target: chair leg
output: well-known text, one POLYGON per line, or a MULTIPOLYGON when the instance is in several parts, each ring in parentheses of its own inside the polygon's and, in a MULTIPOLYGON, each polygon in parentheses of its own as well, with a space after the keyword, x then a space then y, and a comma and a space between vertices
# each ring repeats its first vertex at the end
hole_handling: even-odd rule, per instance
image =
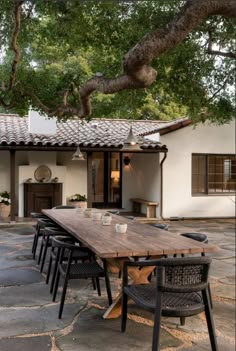
POLYGON ((37 248, 39 236, 39 232, 36 232, 35 237, 33 243, 32 251, 33 255, 33 259, 35 259, 37 248))
POLYGON ((44 247, 43 240, 43 236, 42 239, 40 249, 38 260, 37 264, 39 265, 40 263, 43 251, 43 245, 44 247))
POLYGON ((155 313, 154 318, 153 336, 152 341, 152 351, 159 351, 160 349, 160 326, 162 310, 161 309, 161 302, 162 298, 161 296, 161 292, 157 292, 159 296, 157 296, 155 313))
POLYGON ((61 299, 59 310, 58 318, 61 319, 62 314, 64 305, 65 298, 67 289, 68 281, 68 279, 65 279, 64 283, 63 288, 61 299))
POLYGON ((184 326, 185 324, 186 317, 180 317, 180 322, 181 326, 184 326))
POLYGON ((52 264, 52 257, 50 257, 48 268, 46 279, 46 284, 50 283, 49 282, 51 272, 52 264))
POLYGON ((32 252, 33 255, 35 248, 36 236, 36 232, 35 232, 33 240, 32 249, 31 253, 32 252))
POLYGON ((212 297, 211 293, 210 282, 208 285, 208 289, 210 304, 212 311, 213 309, 212 297))
POLYGON ((53 289, 53 296, 52 301, 55 302, 58 289, 59 282, 60 278, 60 272, 58 268, 57 271, 56 275, 55 282, 53 289))
POLYGON ((98 296, 101 296, 100 282, 98 277, 96 277, 95 280, 96 280, 96 284, 97 288, 98 296))
POLYGON ((42 274, 43 270, 46 258, 47 252, 49 241, 49 235, 48 237, 47 235, 46 240, 44 247, 42 259, 40 270, 40 271, 42 274))
POLYGON ((122 304, 121 321, 121 331, 124 332, 125 332, 126 328, 127 316, 127 304, 128 300, 127 293, 126 295, 123 291, 122 298, 122 304))
POLYGON ((34 237, 32 247, 32 252, 33 254, 36 250, 37 245, 36 240, 38 238, 40 230, 38 223, 35 229, 34 237))
POLYGON ((218 346, 217 344, 215 330, 214 323, 211 311, 210 303, 209 292, 208 288, 202 291, 203 299, 205 306, 205 312, 208 329, 210 339, 211 347, 212 351, 218 351, 218 346))
POLYGON ((96 283, 95 278, 92 278, 92 281, 93 289, 96 290, 96 283))

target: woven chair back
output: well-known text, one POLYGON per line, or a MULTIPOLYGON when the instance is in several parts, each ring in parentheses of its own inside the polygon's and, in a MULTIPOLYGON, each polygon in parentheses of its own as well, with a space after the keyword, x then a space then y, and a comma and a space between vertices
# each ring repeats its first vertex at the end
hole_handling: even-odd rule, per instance
POLYGON ((209 257, 199 257, 195 258, 179 258, 163 259, 159 261, 157 268, 157 286, 158 290, 169 292, 179 292, 183 293, 196 292, 200 291, 204 289, 208 286, 208 279, 209 271, 211 260, 209 257))

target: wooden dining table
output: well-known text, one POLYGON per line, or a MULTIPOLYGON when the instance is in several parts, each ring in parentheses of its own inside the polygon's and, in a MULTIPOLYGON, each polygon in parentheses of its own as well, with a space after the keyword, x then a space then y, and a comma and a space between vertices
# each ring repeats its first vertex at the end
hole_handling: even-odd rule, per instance
MULTIPOLYGON (((76 238, 83 245, 89 248, 101 259, 105 259, 113 272, 115 268, 121 270, 125 261, 142 257, 152 259, 163 257, 183 254, 188 255, 214 252, 218 249, 215 245, 202 243, 179 235, 178 233, 173 233, 145 224, 138 223, 125 217, 113 214, 111 225, 103 225, 101 220, 95 220, 91 218, 85 217, 82 211, 77 209, 53 209, 41 211, 76 238), (118 223, 127 223, 127 229, 126 233, 117 233, 114 225, 118 223)), ((133 266, 129 271, 129 275, 134 284, 148 283, 148 277, 155 267, 145 267, 141 270, 133 266)), ((119 316, 121 311, 121 300, 119 295, 113 303, 104 314, 104 318, 114 318, 119 316)))

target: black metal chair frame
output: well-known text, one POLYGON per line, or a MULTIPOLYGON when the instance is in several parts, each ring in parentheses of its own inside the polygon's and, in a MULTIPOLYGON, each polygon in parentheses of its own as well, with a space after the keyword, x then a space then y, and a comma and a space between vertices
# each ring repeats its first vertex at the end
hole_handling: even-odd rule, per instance
POLYGON ((70 239, 71 241, 73 240, 71 234, 70 234, 63 229, 59 227, 55 227, 50 225, 48 228, 46 223, 46 226, 43 231, 42 237, 41 244, 38 261, 38 264, 40 264, 40 271, 42 274, 44 267, 44 266, 46 259, 48 248, 52 246, 52 238, 53 236, 62 237, 66 237, 70 239))
MULTIPOLYGON (((107 294, 109 303, 109 305, 112 304, 112 298, 109 277, 107 269, 106 260, 102 260, 103 262, 103 268, 96 262, 94 253, 90 262, 73 263, 73 253, 77 248, 76 246, 68 243, 63 242, 53 237, 52 244, 53 246, 58 248, 56 260, 57 270, 53 292, 53 301, 57 300, 56 299, 60 277, 62 277, 64 281, 59 310, 58 318, 60 319, 62 315, 66 293, 68 281, 72 279, 85 279, 90 278, 95 279, 98 293, 99 297, 101 294, 99 279, 101 277, 105 278, 107 294), (66 264, 64 261, 65 256, 68 257, 66 264), (65 252, 68 251, 68 254, 65 252)), ((85 252, 91 255, 91 251, 88 248, 82 247, 80 249, 85 252)))
POLYGON ((208 243, 208 238, 206 234, 202 233, 188 232, 190 233, 181 233, 180 235, 197 241, 205 243, 208 243))
POLYGON ((32 219, 35 219, 37 222, 33 227, 35 230, 33 242, 32 247, 32 252, 33 256, 35 256, 34 254, 36 250, 37 245, 38 237, 39 236, 37 232, 38 230, 38 219, 45 219, 49 218, 45 215, 41 213, 33 212, 30 213, 32 219))
MULTIPOLYGON (((58 248, 53 245, 51 245, 51 249, 50 256, 47 273, 46 278, 46 284, 50 283, 49 282, 52 268, 53 268, 50 286, 50 294, 51 292, 52 294, 55 281, 57 269, 57 265, 59 260, 57 257, 58 248), (54 263, 54 268, 53 266, 54 263)), ((60 235, 56 229, 56 231, 52 228, 45 228, 45 230, 46 234, 50 236, 50 235, 61 241, 74 245, 79 243, 76 239, 71 236, 65 237, 62 235, 60 238, 59 235, 60 235)), ((74 251, 73 250, 72 260, 76 262, 80 260, 83 262, 90 259, 90 254, 89 252, 85 252, 81 247, 76 245, 76 247, 74 251)), ((64 255, 64 261, 68 261, 68 256, 64 255)), ((93 285, 96 290, 96 286, 93 280, 93 285)))
POLYGON ((166 258, 158 260, 130 262, 125 262, 123 270, 122 307, 121 331, 124 332, 126 328, 127 314, 127 307, 128 297, 135 301, 139 306, 149 311, 154 313, 154 323, 152 345, 152 351, 160 351, 160 328, 161 316, 176 317, 189 317, 200 313, 205 312, 212 351, 218 351, 213 319, 211 309, 211 303, 209 295, 208 282, 208 275, 211 259, 207 257, 186 257, 184 258, 166 258), (157 273, 156 282, 148 284, 132 285, 128 285, 128 268, 131 266, 136 266, 141 268, 145 266, 156 266, 157 273))
MULTIPOLYGON (((47 226, 55 226, 57 225, 48 218, 42 217, 40 219, 40 216, 37 220, 33 242, 32 249, 33 259, 35 259, 36 255, 36 254, 38 243, 39 238, 43 236, 44 229, 47 223, 47 226)), ((40 263, 40 260, 39 261, 40 263)))

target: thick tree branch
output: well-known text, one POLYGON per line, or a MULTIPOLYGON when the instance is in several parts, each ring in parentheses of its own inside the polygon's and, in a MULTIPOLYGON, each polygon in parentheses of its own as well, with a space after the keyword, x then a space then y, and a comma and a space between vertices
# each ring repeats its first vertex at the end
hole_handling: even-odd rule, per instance
POLYGON ((230 52, 223 52, 219 50, 213 50, 212 47, 212 31, 209 30, 208 32, 209 36, 208 42, 207 53, 211 55, 216 55, 220 56, 227 57, 231 58, 236 59, 236 53, 230 52))
POLYGON ((181 42, 182 42, 191 31, 206 18, 213 15, 220 15, 228 17, 236 17, 236 0, 188 0, 174 20, 168 24, 165 28, 159 29, 144 36, 125 56, 123 62, 123 68, 125 75, 118 78, 113 79, 95 78, 88 81, 80 90, 80 96, 82 108, 79 116, 83 117, 91 114, 90 96, 92 92, 97 91, 107 94, 116 92, 121 90, 151 86, 156 77, 157 73, 152 67, 148 66, 152 60, 168 50, 176 47, 181 42))
POLYGON ((17 45, 17 38, 20 31, 21 13, 21 9, 22 5, 24 2, 24 0, 20 1, 21 0, 17 0, 15 3, 14 15, 15 21, 15 25, 12 36, 11 43, 11 47, 14 52, 14 57, 13 61, 12 66, 10 77, 9 86, 9 90, 11 90, 14 84, 16 75, 17 64, 19 63, 20 59, 20 51, 17 45))
MULTIPOLYGON (((37 106, 43 111, 47 114, 51 111, 50 110, 46 105, 41 102, 41 101, 33 92, 29 91, 24 91, 23 94, 26 97, 30 97, 31 99, 35 104, 37 106)), ((23 87, 22 88, 23 90, 23 87)))
MULTIPOLYGON (((30 92, 25 92, 22 86, 23 94, 32 99, 37 106, 50 116, 62 116, 66 114, 76 115, 82 118, 91 114, 91 108, 90 97, 93 92, 97 91, 106 94, 112 94, 119 91, 127 89, 145 88, 151 85, 156 78, 157 73, 155 69, 150 66, 152 60, 168 50, 174 48, 185 39, 192 30, 209 16, 220 15, 228 17, 236 17, 236 0, 187 0, 185 4, 175 18, 167 25, 163 28, 154 31, 145 35, 125 56, 123 62, 123 70, 124 74, 118 77, 109 79, 100 76, 96 76, 89 80, 80 88, 79 93, 81 105, 80 109, 72 106, 68 106, 68 99, 69 91, 66 90, 62 99, 62 104, 53 110, 44 105, 37 96, 30 92)), ((9 86, 11 90, 14 85, 17 65, 20 58, 20 53, 17 44, 17 39, 20 29, 20 15, 21 7, 24 1, 16 0, 15 13, 15 26, 12 37, 11 46, 15 54, 12 69, 9 86)))

